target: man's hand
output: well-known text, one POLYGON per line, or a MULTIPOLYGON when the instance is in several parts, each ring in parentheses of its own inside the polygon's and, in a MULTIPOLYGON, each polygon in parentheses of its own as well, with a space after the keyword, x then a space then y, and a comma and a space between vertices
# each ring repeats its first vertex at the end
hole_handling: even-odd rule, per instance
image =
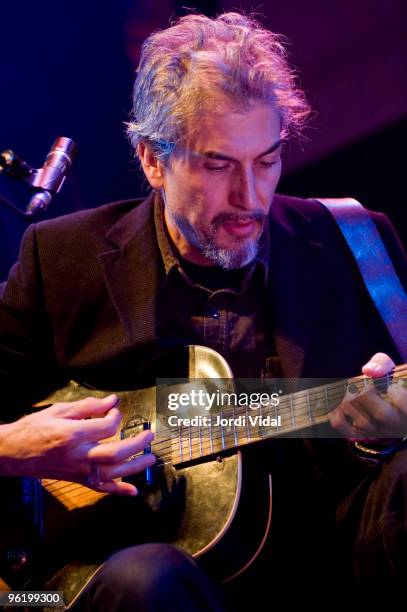
MULTIPOLYGON (((381 395, 374 384, 370 383, 356 392, 347 391, 344 399, 341 404, 329 413, 330 424, 343 436, 350 439, 369 438, 373 441, 380 442, 380 438, 399 438, 405 436, 407 431, 407 390, 396 381, 389 385, 385 400, 381 395)), ((395 366, 394 362, 385 353, 376 353, 362 369, 364 375, 373 378, 382 377, 391 372, 395 366)), ((386 440, 388 444, 394 440, 386 440)))
POLYGON ((116 435, 120 426, 121 414, 117 407, 118 399, 114 394, 102 399, 92 397, 72 402, 57 403, 47 408, 24 417, 13 423, 0 426, 0 474, 9 475, 48 478, 78 482, 99 491, 124 495, 137 495, 137 488, 131 484, 116 479, 140 472, 155 462, 155 457, 150 453, 133 457, 151 443, 155 435, 148 430, 132 438, 103 442, 101 441, 116 435))

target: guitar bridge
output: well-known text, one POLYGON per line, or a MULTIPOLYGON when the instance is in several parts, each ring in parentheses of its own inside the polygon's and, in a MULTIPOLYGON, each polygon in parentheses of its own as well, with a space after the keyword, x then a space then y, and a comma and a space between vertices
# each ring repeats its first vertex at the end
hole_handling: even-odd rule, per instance
MULTIPOLYGON (((151 421, 142 421, 141 417, 135 417, 128 422, 121 432, 121 439, 125 439, 133 437, 142 432, 142 431, 151 430, 151 421)), ((141 473, 135 474, 123 479, 136 485, 137 489, 144 490, 153 486, 154 482, 154 475, 152 467, 148 467, 141 473)), ((146 448, 145 446, 143 453, 146 454, 151 453, 151 443, 146 448)))

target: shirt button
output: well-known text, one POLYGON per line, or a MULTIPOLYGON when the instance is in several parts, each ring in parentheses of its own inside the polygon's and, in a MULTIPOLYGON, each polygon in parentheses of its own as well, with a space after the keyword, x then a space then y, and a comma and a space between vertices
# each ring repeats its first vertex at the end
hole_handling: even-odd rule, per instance
POLYGON ((212 318, 217 319, 220 317, 220 313, 219 310, 215 309, 211 309, 209 313, 212 318))

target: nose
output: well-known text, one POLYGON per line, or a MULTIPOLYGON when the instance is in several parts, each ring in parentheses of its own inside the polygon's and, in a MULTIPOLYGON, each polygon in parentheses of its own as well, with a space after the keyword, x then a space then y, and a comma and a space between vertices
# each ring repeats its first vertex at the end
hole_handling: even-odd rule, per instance
POLYGON ((233 178, 230 190, 230 204, 235 207, 245 211, 253 211, 260 208, 256 190, 256 179, 252 170, 250 169, 240 169, 233 178))

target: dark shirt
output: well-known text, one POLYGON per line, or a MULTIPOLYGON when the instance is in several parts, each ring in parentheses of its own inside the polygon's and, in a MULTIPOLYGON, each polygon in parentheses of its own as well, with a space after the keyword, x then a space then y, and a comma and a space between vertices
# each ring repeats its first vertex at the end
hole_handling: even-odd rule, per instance
POLYGON ((266 335, 266 330, 271 328, 268 320, 271 315, 271 308, 266 298, 266 285, 268 273, 268 227, 264 231, 260 240, 259 253, 256 260, 240 269, 228 271, 216 266, 199 266, 183 259, 177 251, 169 236, 165 225, 162 201, 157 197, 155 203, 155 224, 159 248, 163 259, 166 275, 158 301, 158 334, 164 346, 171 347, 181 343, 203 345, 209 347, 220 353, 228 362, 235 377, 257 378, 270 374, 270 363, 274 362, 275 351, 272 337, 266 335))

